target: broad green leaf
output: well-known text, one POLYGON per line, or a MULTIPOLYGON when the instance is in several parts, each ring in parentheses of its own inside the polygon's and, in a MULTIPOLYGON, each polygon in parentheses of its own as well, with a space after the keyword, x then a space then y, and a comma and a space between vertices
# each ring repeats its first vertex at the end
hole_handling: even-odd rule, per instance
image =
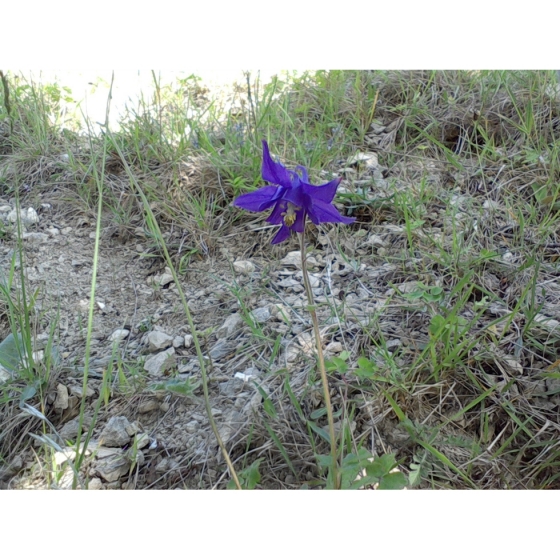
POLYGON ((370 360, 364 357, 360 357, 357 361, 358 365, 358 369, 353 373, 359 377, 370 378, 374 377, 377 371, 377 368, 374 363, 370 360))
POLYGON ((344 360, 339 357, 334 357, 325 361, 325 366, 327 371, 332 372, 346 373, 348 370, 348 366, 344 360))
POLYGON ((356 489, 360 489, 368 486, 372 486, 378 483, 379 479, 377 477, 367 476, 367 475, 362 478, 356 479, 352 481, 352 482, 348 487, 349 490, 356 489))
POLYGON ((11 332, 0 344, 0 364, 12 373, 16 368, 20 361, 22 352, 24 351, 23 346, 23 340, 22 335, 18 333, 17 340, 11 332))
POLYGON ((403 473, 399 472, 394 472, 396 473, 391 473, 385 476, 380 480, 378 488, 380 490, 401 490, 406 487, 407 480, 403 473))
MULTIPOLYGON (((370 462, 372 457, 370 452, 361 447, 358 450, 356 454, 350 453, 344 457, 341 465, 342 483, 342 488, 347 489, 356 488, 362 486, 367 483, 362 482, 356 487, 354 483, 357 477, 370 462)), ((376 480, 373 482, 377 482, 377 478, 376 480)))
POLYGON ((410 465, 409 482, 410 487, 411 486, 416 486, 421 480, 421 469, 420 465, 414 464, 414 463, 410 465))
POLYGON ((309 415, 312 420, 316 420, 326 415, 327 411, 326 407, 322 407, 314 411, 309 415))
POLYGON ((392 454, 387 454, 377 458, 371 463, 366 466, 366 471, 368 475, 380 478, 384 476, 388 475, 391 470, 396 464, 395 456, 392 454))
POLYGON ((329 455, 317 455, 315 456, 318 466, 326 468, 331 466, 332 464, 332 457, 329 455))
POLYGON ((37 392, 36 387, 31 385, 27 385, 23 390, 20 396, 20 402, 23 402, 32 398, 37 392))
POLYGON ((367 449, 360 447, 357 451, 357 453, 349 453, 344 457, 342 462, 342 466, 359 466, 361 469, 371 462, 369 461, 372 457, 371 453, 367 449))
POLYGON ((429 332, 435 337, 446 325, 446 321, 444 317, 440 315, 435 315, 431 320, 429 328, 429 332))
POLYGON ((246 469, 245 473, 247 488, 252 489, 256 487, 259 482, 260 484, 261 476, 259 470, 260 465, 263 460, 262 458, 253 462, 251 466, 246 469))
MULTIPOLYGON (((242 488, 247 489, 253 489, 260 483, 261 477, 259 470, 260 465, 263 460, 262 458, 255 461, 248 467, 239 472, 238 475, 242 488)), ((235 482, 231 479, 227 486, 228 489, 235 489, 236 487, 235 482)))
POLYGON ((320 427, 316 424, 314 422, 308 421, 308 424, 313 431, 319 435, 326 441, 330 444, 330 438, 328 432, 324 429, 320 427))

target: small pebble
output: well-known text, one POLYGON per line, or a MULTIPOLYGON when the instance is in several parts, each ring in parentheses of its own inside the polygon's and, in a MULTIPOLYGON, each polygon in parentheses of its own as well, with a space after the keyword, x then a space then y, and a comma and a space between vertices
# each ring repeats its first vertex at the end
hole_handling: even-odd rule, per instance
POLYGON ((116 342, 115 341, 119 342, 125 339, 130 333, 130 331, 126 329, 117 329, 109 337, 112 342, 116 342))
POLYGON ((241 260, 243 261, 234 261, 233 265, 235 272, 242 274, 250 274, 255 271, 255 266, 252 262, 245 260, 241 260))
POLYGON ((103 488, 103 484, 101 480, 100 479, 96 477, 91 479, 88 484, 87 487, 88 490, 99 490, 103 488))

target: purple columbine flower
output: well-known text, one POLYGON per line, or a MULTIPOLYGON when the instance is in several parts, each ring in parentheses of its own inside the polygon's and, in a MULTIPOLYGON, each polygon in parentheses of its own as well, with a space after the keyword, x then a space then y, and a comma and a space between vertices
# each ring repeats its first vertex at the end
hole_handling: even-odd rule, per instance
POLYGON ((337 178, 326 184, 318 186, 309 184, 308 172, 303 166, 297 166, 295 171, 286 169, 281 163, 273 161, 270 155, 267 142, 263 140, 263 151, 262 178, 273 185, 263 187, 253 192, 239 196, 232 202, 235 206, 251 211, 259 212, 274 207, 266 222, 273 224, 283 224, 273 239, 272 244, 280 243, 290 236, 291 231, 303 233, 307 215, 312 222, 317 225, 324 222, 348 224, 354 222, 355 218, 343 217, 332 203, 341 178, 337 178))

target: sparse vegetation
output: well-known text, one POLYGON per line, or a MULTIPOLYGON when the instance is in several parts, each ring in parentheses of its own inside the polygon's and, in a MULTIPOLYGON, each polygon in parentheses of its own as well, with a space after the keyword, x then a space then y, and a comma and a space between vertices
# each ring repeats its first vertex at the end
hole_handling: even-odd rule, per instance
POLYGON ((312 327, 302 300, 303 277, 288 252, 299 250, 297 238, 271 247, 274 230, 261 214, 249 214, 231 206, 235 197, 261 186, 262 138, 289 168, 306 165, 313 185, 343 176, 336 202, 341 213, 357 219, 352 225, 308 226, 308 259, 329 378, 343 487, 400 487, 404 474, 409 488, 558 488, 560 289, 558 271, 560 208, 560 95, 555 72, 321 71, 276 78, 264 85, 253 75, 235 87, 230 98, 216 98, 194 76, 167 87, 156 81, 155 95, 127 114, 118 129, 81 130, 60 103, 73 94, 61 85, 28 83, 16 74, 4 71, 0 91, 0 208, 0 343, 11 333, 18 358, 0 357, 7 367, 0 383, 0 479, 6 487, 89 486, 97 451, 90 446, 112 417, 123 415, 139 423, 115 488, 235 488, 234 471, 245 488, 325 487, 331 458, 325 406, 313 350, 312 327), (90 295, 55 292, 57 268, 41 283, 30 234, 48 233, 40 247, 48 246, 64 227, 85 247, 81 255, 59 253, 88 275, 90 295), (157 379, 145 372, 147 334, 171 325, 180 336, 191 335, 193 346, 177 346, 176 364, 157 379), (123 288, 119 316, 96 304, 107 284, 123 288), (198 416, 206 402, 231 465, 222 462, 209 427, 198 416), (146 278, 145 301, 119 277, 110 277, 108 263, 121 273, 146 278), (41 208, 48 203, 48 218, 7 217, 13 209, 41 208), (241 317, 226 338, 221 325, 235 311, 241 317), (182 439, 161 431, 174 416, 182 439), (78 435, 62 430, 74 418, 79 418, 78 435), (205 440, 195 448, 188 445, 193 433, 205 440), (234 378, 251 366, 259 375, 234 378), (234 398, 223 384, 240 383, 234 398), (108 337, 118 327, 130 333, 114 339, 108 337), (141 433, 146 433, 155 447, 143 447, 141 433), (252 268, 240 273, 239 261, 250 261, 252 268), (142 310, 140 300, 154 305, 142 310))

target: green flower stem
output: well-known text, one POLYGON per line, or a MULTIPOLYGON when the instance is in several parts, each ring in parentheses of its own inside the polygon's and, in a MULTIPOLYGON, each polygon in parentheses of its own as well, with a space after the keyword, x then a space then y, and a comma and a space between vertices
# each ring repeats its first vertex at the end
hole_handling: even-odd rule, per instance
POLYGON ((324 360, 319 325, 315 309, 315 303, 308 275, 305 242, 305 232, 300 233, 301 260, 304 284, 308 301, 308 308, 312 319, 314 334, 317 350, 319 369, 322 381, 324 398, 327 414, 329 429, 330 442, 332 462, 332 469, 331 473, 335 489, 340 489, 340 481, 338 465, 338 457, 331 400, 330 399, 329 387, 324 360))
POLYGON ((166 262, 171 272, 183 306, 191 332, 201 370, 202 383, 206 410, 210 424, 224 458, 226 462, 237 489, 242 489, 238 476, 225 446, 221 438, 215 421, 212 413, 209 395, 207 374, 204 359, 199 340, 189 306, 177 275, 176 271, 165 244, 162 235, 159 225, 144 193, 130 169, 126 160, 123 155, 119 145, 115 140, 107 127, 107 132, 120 158, 132 184, 133 184, 141 199, 146 213, 147 222, 151 227, 160 243, 164 254, 166 262))

